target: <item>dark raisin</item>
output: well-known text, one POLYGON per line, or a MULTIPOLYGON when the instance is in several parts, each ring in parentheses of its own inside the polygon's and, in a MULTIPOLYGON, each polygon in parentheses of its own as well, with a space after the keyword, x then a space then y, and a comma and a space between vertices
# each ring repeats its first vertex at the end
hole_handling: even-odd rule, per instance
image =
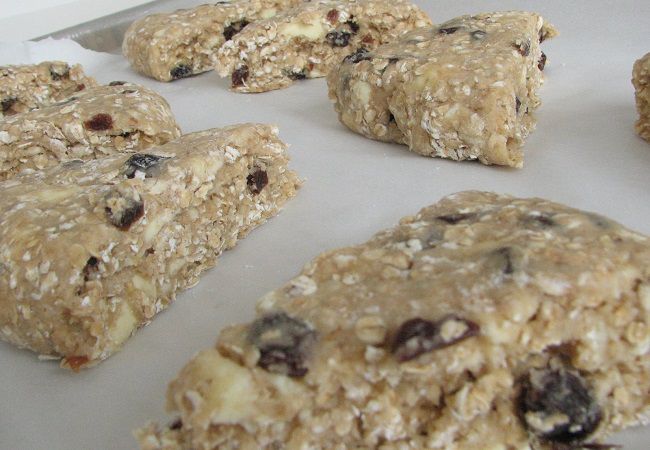
POLYGON ((575 443, 585 440, 598 426, 602 417, 602 413, 588 383, 578 372, 564 368, 545 368, 543 369, 533 369, 520 381, 521 389, 517 403, 520 417, 525 427, 531 432, 543 440, 559 443, 575 443))
POLYGON ((116 81, 112 81, 107 85, 112 86, 119 86, 127 84, 127 82, 126 81, 122 81, 118 80, 116 81))
POLYGON ((86 88, 85 84, 81 83, 82 84, 78 84, 76 88, 76 91, 81 91, 85 89, 86 88))
POLYGON ((529 41, 526 41, 522 42, 517 42, 512 45, 518 50, 521 55, 525 57, 529 55, 530 53, 530 43, 529 41))
POLYGON ((326 16, 327 19, 331 24, 335 24, 338 20, 339 16, 339 11, 335 9, 329 10, 326 16))
POLYGON ((301 69, 303 70, 287 70, 286 73, 289 78, 293 80, 299 80, 306 79, 307 77, 307 73, 306 69, 301 69))
POLYGON ((84 277, 84 281, 86 282, 90 279, 92 275, 96 273, 98 270, 99 259, 93 256, 91 256, 87 261, 84 267, 82 272, 84 277))
POLYGON ((470 35, 473 39, 477 40, 481 40, 485 38, 487 34, 485 31, 479 30, 475 30, 470 33, 470 35))
POLYGON ((192 75, 193 73, 192 67, 186 64, 179 64, 170 70, 170 76, 172 80, 178 80, 176 79, 186 78, 192 75))
POLYGON ((351 37, 351 33, 344 31, 332 31, 326 34, 326 40, 331 46, 336 47, 346 47, 349 43, 351 37))
POLYGON ((509 247, 502 247, 493 252, 492 256, 492 260, 503 274, 508 275, 513 274, 515 269, 513 261, 514 259, 513 250, 509 247))
POLYGON ((441 34, 449 35, 454 33, 460 29, 460 27, 444 27, 446 28, 441 28, 437 31, 441 34))
POLYGON ((465 220, 474 218, 476 214, 474 213, 452 213, 445 215, 437 216, 436 219, 440 220, 449 224, 456 224, 460 222, 465 220))
POLYGON ((543 51, 542 50, 541 56, 538 62, 538 67, 540 71, 543 71, 545 67, 547 59, 547 57, 543 51))
POLYGON ((524 218, 524 223, 544 228, 552 227, 556 225, 555 221, 553 220, 551 215, 547 213, 540 213, 542 214, 529 215, 524 218))
POLYGON ((261 169, 258 169, 251 173, 247 177, 247 184, 250 191, 255 195, 259 194, 262 190, 268 183, 268 177, 267 172, 261 169))
POLYGON ((361 61, 366 60, 371 60, 370 54, 365 47, 361 47, 353 53, 345 57, 343 61, 349 63, 355 64, 361 61))
POLYGON ((261 353, 257 365, 270 372, 283 374, 292 377, 303 377, 309 371, 306 363, 312 346, 316 338, 316 333, 309 325, 282 312, 277 312, 265 316, 253 322, 249 330, 248 339, 261 353))
POLYGON ((389 124, 392 123, 396 123, 395 118, 393 114, 389 112, 389 121, 388 119, 389 124))
POLYGON ((49 70, 50 75, 53 81, 58 81, 62 79, 66 79, 69 78, 70 67, 66 64, 63 68, 63 71, 57 71, 57 69, 52 65, 49 70))
POLYGON ((183 425, 183 423, 180 417, 179 417, 169 424, 168 428, 171 430, 178 430, 182 429, 183 425))
POLYGON ((390 59, 389 57, 389 61, 388 59, 389 64, 394 64, 398 62, 399 60, 399 58, 395 57, 391 57, 390 59))
POLYGON ((105 204, 104 210, 108 220, 111 224, 123 231, 127 231, 130 227, 144 215, 144 202, 139 194, 134 189, 125 187, 114 187, 106 196, 104 200, 105 204))
POLYGON ((145 178, 149 178, 158 175, 159 169, 159 163, 170 158, 151 154, 146 154, 136 153, 128 158, 125 163, 124 175, 128 178, 133 178, 138 171, 145 174, 145 178))
POLYGON ((9 97, 4 99, 0 102, 1 104, 3 114, 4 113, 10 112, 13 105, 17 102, 17 98, 13 97, 9 97))
POLYGON ((113 120, 111 115, 104 113, 100 113, 95 115, 88 120, 84 122, 84 126, 87 130, 96 131, 102 131, 111 129, 113 126, 113 120))
POLYGON ((402 324, 394 337, 391 350, 399 362, 403 362, 411 360, 424 353, 450 346, 468 338, 477 335, 479 331, 479 326, 473 322, 454 315, 449 315, 435 322, 419 318, 410 319, 402 324))
POLYGON ((346 22, 353 34, 357 34, 360 28, 360 27, 356 21, 352 20, 352 16, 351 19, 347 21, 346 22))
POLYGON ((515 106, 516 112, 518 115, 521 106, 521 102, 518 97, 515 97, 515 106))
POLYGON ((249 71, 248 66, 245 65, 238 68, 232 72, 231 78, 231 82, 233 87, 243 86, 247 80, 249 76, 249 71))
POLYGON ((226 41, 231 40, 234 35, 238 33, 246 26, 251 22, 245 19, 240 20, 232 23, 227 26, 224 30, 223 35, 226 41))

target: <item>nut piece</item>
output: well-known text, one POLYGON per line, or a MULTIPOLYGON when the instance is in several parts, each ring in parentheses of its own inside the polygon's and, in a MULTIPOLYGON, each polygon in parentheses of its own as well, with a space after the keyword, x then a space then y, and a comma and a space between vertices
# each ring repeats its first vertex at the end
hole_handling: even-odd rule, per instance
POLYGON ((311 348, 316 338, 316 333, 309 325, 282 312, 275 312, 267 315, 257 320, 251 325, 248 337, 249 342, 260 350, 260 358, 257 364, 269 372, 282 374, 292 377, 302 377, 307 374, 308 370, 306 363, 311 348))
POLYGON ((387 332, 384 320, 380 316, 376 316, 363 316, 355 323, 355 334, 364 343, 372 345, 379 345, 385 342, 387 332))

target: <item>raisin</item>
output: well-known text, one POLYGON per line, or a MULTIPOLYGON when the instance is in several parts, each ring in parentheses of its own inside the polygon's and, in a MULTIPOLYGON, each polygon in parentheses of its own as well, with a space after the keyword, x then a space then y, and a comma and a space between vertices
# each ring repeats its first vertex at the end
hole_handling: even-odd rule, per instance
POLYGON ((51 77, 53 81, 58 81, 62 79, 66 79, 69 78, 70 67, 66 64, 65 64, 62 72, 57 71, 54 65, 51 65, 49 71, 51 77))
POLYGON ((110 223, 122 231, 128 231, 132 224, 139 220, 144 214, 144 202, 138 192, 132 188, 116 186, 107 194, 104 200, 105 204, 104 210, 107 218, 110 223))
POLYGON ((518 115, 521 106, 521 102, 518 97, 515 97, 515 106, 516 112, 518 115))
POLYGON ((540 71, 543 71, 545 67, 547 59, 547 57, 543 51, 542 50, 541 56, 538 62, 538 67, 540 71))
POLYGON ((286 73, 289 78, 293 80, 299 80, 306 79, 307 77, 307 73, 306 69, 301 69, 303 70, 287 70, 286 73))
POLYGON ((350 28, 350 29, 352 32, 352 34, 357 34, 360 28, 360 27, 356 21, 352 20, 353 18, 353 16, 351 16, 351 19, 345 22, 350 28))
POLYGON ((394 123, 396 122, 395 118, 393 114, 389 112, 389 119, 388 121, 390 125, 390 123, 394 123))
POLYGON ((112 86, 119 86, 124 85, 128 82, 124 81, 119 80, 115 81, 112 81, 107 85, 112 86))
POLYGON ((234 35, 238 33, 246 26, 251 22, 245 19, 240 20, 232 23, 227 26, 224 30, 223 35, 226 41, 231 40, 234 35))
POLYGON ((95 115, 88 120, 84 122, 84 126, 87 130, 96 131, 102 131, 111 129, 113 126, 113 121, 112 117, 108 114, 104 113, 100 113, 95 115))
POLYGON ((76 90, 77 92, 80 91, 84 90, 86 88, 85 84, 81 83, 76 86, 76 90))
POLYGON ((261 352, 257 365, 270 372, 282 374, 292 377, 304 377, 308 371, 306 363, 310 350, 316 339, 316 333, 309 325, 282 312, 269 314, 257 320, 251 325, 247 340, 261 352))
POLYGON ((142 172, 145 174, 145 178, 150 178, 159 174, 159 164, 163 161, 169 159, 169 157, 160 156, 151 154, 136 153, 128 158, 125 163, 124 175, 129 179, 135 177, 136 172, 142 172))
POLYGON ((10 112, 13 105, 17 102, 17 98, 15 97, 9 97, 4 99, 0 102, 1 104, 3 114, 4 113, 10 112))
POLYGON ((366 34, 361 40, 362 43, 365 44, 370 45, 374 43, 374 40, 370 34, 366 34))
POLYGON ((419 318, 410 319, 402 324, 398 330, 393 340, 391 351, 400 362, 409 361, 425 353, 450 346, 468 338, 477 335, 479 331, 479 326, 473 322, 454 315, 449 315, 435 322, 419 318))
POLYGON ((90 359, 86 356, 68 356, 64 358, 63 363, 69 367, 75 372, 79 372, 79 371, 90 359))
POLYGON ((361 47, 353 53, 345 57, 343 61, 349 63, 356 64, 364 60, 371 60, 370 54, 365 47, 361 47))
POLYGON ((515 269, 513 260, 514 260, 513 250, 509 247, 502 247, 493 252, 492 257, 493 264, 505 275, 510 275, 514 273, 515 269))
POLYGON ((255 195, 259 194, 262 190, 268 183, 268 176, 266 171, 258 169, 251 173, 247 177, 247 184, 250 191, 255 195))
POLYGON ((523 42, 518 42, 520 43, 515 42, 513 45, 518 51, 522 56, 527 57, 530 53, 530 43, 529 41, 525 41, 523 42))
POLYGON ((394 64, 398 62, 399 60, 399 58, 395 57, 391 57, 390 59, 389 57, 389 61, 388 59, 389 64, 394 64))
POLYGON ((249 76, 249 71, 248 66, 244 65, 233 71, 231 77, 232 87, 243 86, 247 80, 249 76))
POLYGON ((99 259, 92 255, 87 261, 84 267, 82 272, 84 277, 84 281, 87 282, 91 277, 94 274, 98 271, 99 259))
POLYGON ((168 428, 171 430, 178 430, 182 429, 183 425, 182 419, 179 417, 169 424, 168 428))
POLYGON ((598 426, 602 417, 602 412, 586 380, 576 371, 563 368, 545 368, 543 369, 533 369, 520 381, 521 389, 517 403, 520 417, 525 427, 542 440, 558 443, 575 443, 586 439, 598 426))
POLYGON ((192 75, 193 73, 192 67, 186 64, 179 64, 170 70, 170 76, 172 80, 178 80, 176 79, 186 78, 192 75))
POLYGON ((331 24, 335 24, 338 20, 339 16, 339 11, 335 9, 329 10, 326 16, 327 19, 331 24))
POLYGON ((336 47, 345 47, 349 45, 349 42, 352 35, 346 31, 332 31, 326 34, 326 40, 331 46, 336 47))
POLYGON ((465 220, 474 218, 477 215, 474 213, 453 213, 445 215, 437 216, 436 219, 440 220, 449 224, 453 225, 465 220))
POLYGON ((524 218, 524 223, 540 227, 545 228, 551 227, 556 225, 555 221, 551 218, 553 217, 547 213, 543 213, 541 214, 529 215, 524 218))
POLYGON ((485 31, 479 30, 475 30, 470 33, 470 35, 473 39, 477 40, 481 40, 485 38, 487 34, 485 31))
POLYGON ((438 30, 439 34, 449 35, 454 33, 460 29, 460 27, 444 27, 446 28, 441 28, 438 30))

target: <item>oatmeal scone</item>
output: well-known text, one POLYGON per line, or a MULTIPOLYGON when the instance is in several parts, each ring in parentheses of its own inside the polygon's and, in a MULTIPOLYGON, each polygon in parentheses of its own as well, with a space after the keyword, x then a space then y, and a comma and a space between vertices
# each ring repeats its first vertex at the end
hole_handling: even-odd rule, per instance
POLYGON ((536 124, 531 112, 541 104, 536 92, 543 81, 542 72, 546 63, 546 56, 539 47, 541 42, 558 34, 539 14, 524 12, 500 12, 460 17, 438 26, 416 30, 401 37, 398 42, 380 47, 372 52, 362 48, 343 60, 328 76, 329 96, 333 100, 341 122, 354 131, 372 139, 405 144, 415 153, 458 160, 477 159, 482 163, 521 167, 523 163, 522 145, 536 124))
POLYGON ((134 69, 138 72, 161 81, 170 81, 195 75, 213 69, 215 53, 221 45, 243 29, 250 22, 271 17, 280 11, 297 5, 304 0, 235 0, 228 2, 201 5, 190 9, 183 9, 170 13, 160 13, 147 16, 134 22, 126 31, 122 46, 123 53, 134 69))
POLYGON ((224 328, 214 348, 200 352, 181 371, 168 390, 168 408, 180 417, 165 428, 151 424, 137 432, 142 449, 443 449, 447 450, 560 449, 600 448, 598 442, 612 432, 650 419, 650 240, 606 218, 540 199, 520 199, 483 192, 464 192, 447 197, 361 245, 331 251, 316 258, 293 281, 259 300, 257 318, 250 324, 224 328))
POLYGON ((322 77, 345 56, 362 47, 371 48, 396 40, 398 36, 412 29, 432 24, 426 14, 408 0, 320 0, 305 3, 270 19, 253 23, 220 48, 217 54, 216 70, 223 77, 230 77, 232 89, 239 92, 260 92, 283 88, 300 79, 322 77))
POLYGON ((29 111, 61 101, 86 88, 97 84, 94 78, 86 75, 80 65, 70 66, 67 62, 55 61, 48 61, 37 64, 0 66, 0 118, 15 114, 29 111))
POLYGON ((643 57, 635 62, 633 69, 633 75, 632 82, 635 88, 635 95, 637 110, 639 115, 639 119, 636 123, 635 128, 638 134, 645 140, 650 141, 650 52, 643 57))
POLYGON ((277 129, 267 125, 246 124, 188 134, 144 153, 114 155, 86 162, 73 160, 47 170, 17 176, 0 184, 0 338, 43 355, 62 358, 62 365, 76 370, 96 364, 118 350, 134 331, 150 321, 173 301, 177 292, 198 282, 199 274, 215 264, 217 256, 279 211, 280 207, 293 196, 300 182, 295 173, 287 168, 288 157, 285 144, 277 137, 277 129))
POLYGON ((141 86, 122 82, 114 82, 110 85, 89 88, 59 103, 22 114, 7 117, 0 122, 0 182, 26 170, 43 169, 71 159, 89 160, 121 152, 134 152, 156 145, 165 143, 180 136, 180 131, 167 101, 155 92, 141 86))

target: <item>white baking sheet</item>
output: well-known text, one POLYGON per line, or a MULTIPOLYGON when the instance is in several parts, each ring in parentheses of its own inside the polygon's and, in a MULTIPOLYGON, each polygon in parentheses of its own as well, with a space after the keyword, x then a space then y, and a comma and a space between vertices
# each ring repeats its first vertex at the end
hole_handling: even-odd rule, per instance
MULTIPOLYGON (((517 170, 424 158, 406 151, 404 147, 373 142, 352 133, 338 123, 322 79, 301 82, 288 89, 264 94, 245 95, 228 92, 227 82, 210 73, 165 85, 136 75, 121 57, 84 51, 71 41, 0 45, 0 64, 60 59, 83 63, 88 72, 102 82, 125 80, 143 83, 167 97, 184 132, 247 121, 278 123, 282 138, 291 144, 292 165, 307 180, 302 190, 280 215, 256 231, 222 257, 217 267, 205 274, 199 286, 181 294, 175 304, 134 337, 122 351, 94 369, 75 374, 60 369, 56 363, 38 361, 34 355, 0 342, 0 449, 135 449, 131 430, 151 419, 167 421, 163 403, 167 384, 195 351, 212 345, 219 329, 229 323, 251 320, 255 299, 290 279, 305 263, 325 249, 362 242, 379 230, 450 193, 468 189, 484 189, 521 196, 541 196, 609 216, 641 232, 650 234, 650 145, 634 135, 635 108, 630 80, 633 61, 650 50, 650 1, 492 1, 416 0, 438 23, 460 14, 509 9, 538 10, 560 29, 561 36, 543 45, 549 57, 536 130, 526 144, 525 168, 517 170)), ((610 439, 630 450, 650 449, 650 428, 631 430, 610 439)))

